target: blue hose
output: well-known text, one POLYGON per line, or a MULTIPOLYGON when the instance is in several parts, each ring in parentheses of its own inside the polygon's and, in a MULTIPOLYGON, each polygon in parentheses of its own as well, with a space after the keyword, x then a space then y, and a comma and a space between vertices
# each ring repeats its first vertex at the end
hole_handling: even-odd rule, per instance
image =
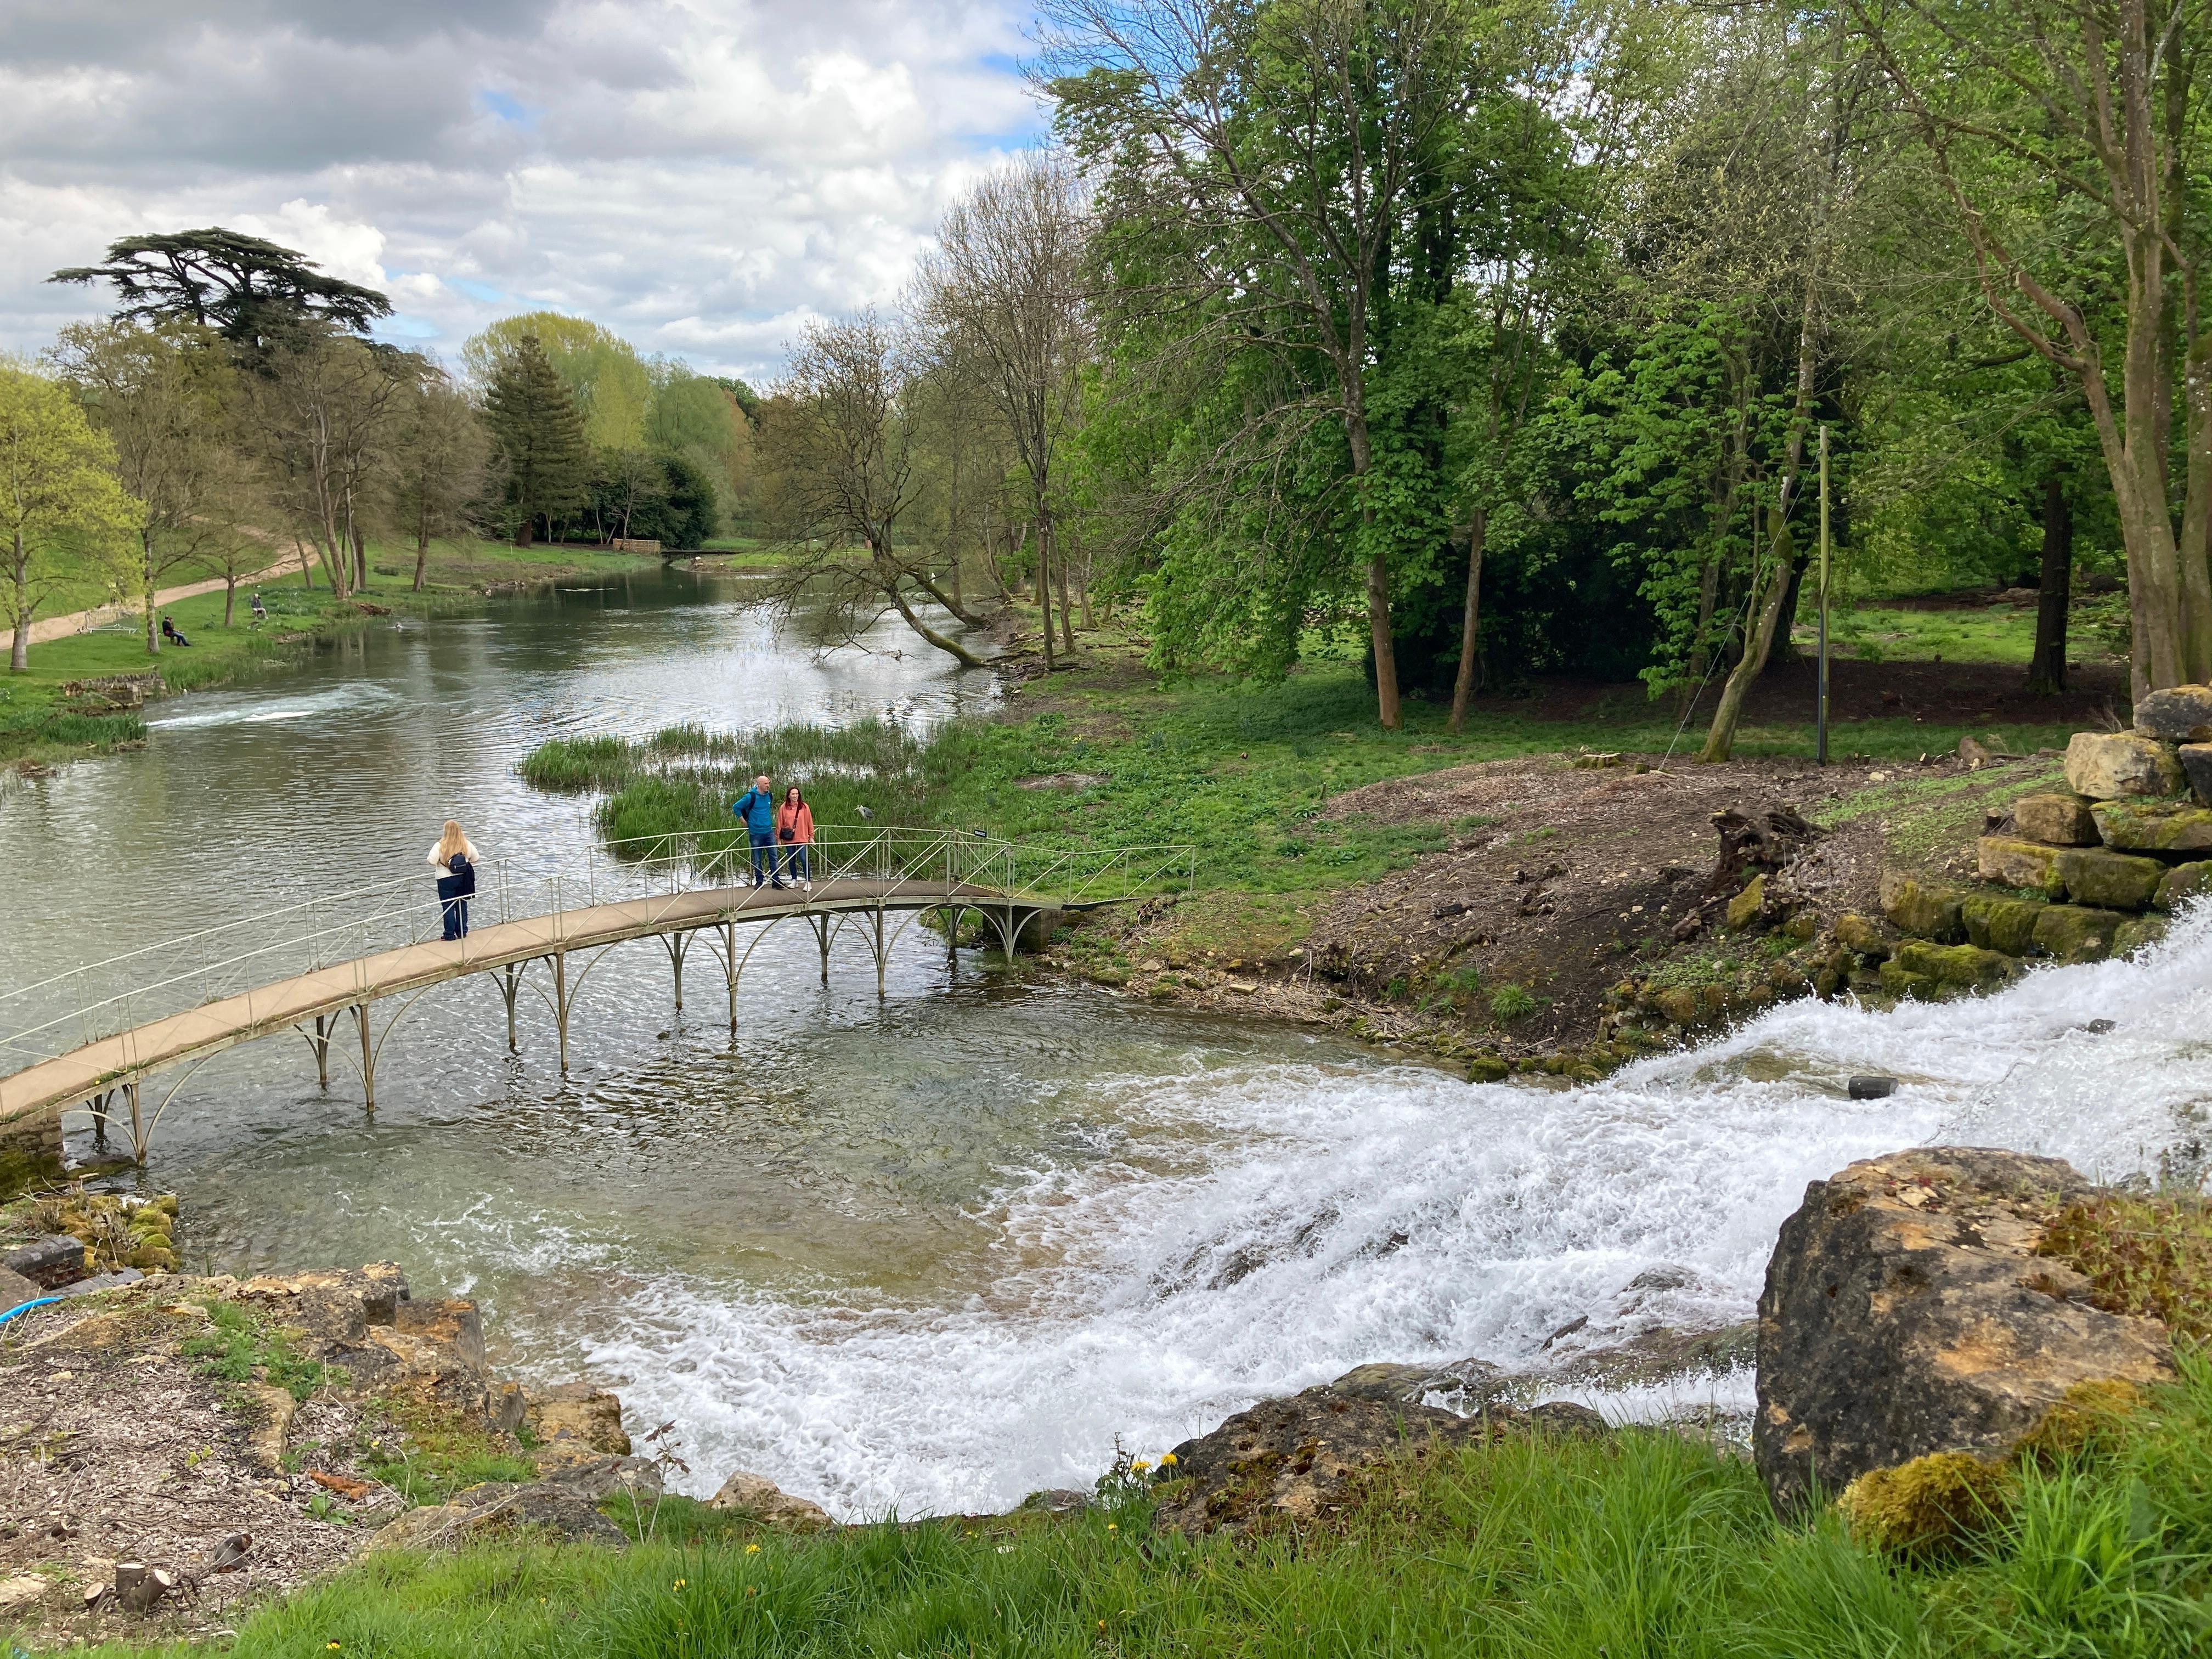
POLYGON ((0 1314, 0 1325, 4 1325, 8 1321, 37 1308, 58 1303, 65 1298, 56 1296, 43 1297, 25 1303, 0 1314))

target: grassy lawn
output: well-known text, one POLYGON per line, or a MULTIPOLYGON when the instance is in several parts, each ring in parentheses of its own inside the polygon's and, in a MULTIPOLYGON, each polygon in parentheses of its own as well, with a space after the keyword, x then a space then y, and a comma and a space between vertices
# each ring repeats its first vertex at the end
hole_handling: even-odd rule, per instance
MULTIPOLYGON (((1242 1540, 1152 1534, 1141 1485, 1107 1482, 1100 1505, 1066 1521, 1036 1515, 848 1528, 808 1539, 754 1530, 680 1499, 663 1504, 650 1541, 621 1553, 592 1546, 487 1545, 448 1556, 374 1556, 245 1620, 231 1651, 244 1659, 366 1655, 489 1659, 612 1656, 1467 1656, 1480 1659, 2024 1659, 2061 1654, 2150 1659, 2207 1651, 2212 1577, 2212 1375, 2192 1358, 2183 1385, 2138 1416, 2103 1416, 2066 1444, 1990 1470, 1988 1506, 1952 1510, 1893 1554, 1851 1533, 1832 1510, 1804 1522, 1778 1522, 1747 1462, 1663 1430, 1629 1430, 1598 1443, 1523 1438, 1408 1456, 1369 1477, 1358 1499, 1334 1522, 1242 1540)), ((84 1650, 121 1659, 157 1650, 116 1646, 84 1650)))
MULTIPOLYGON (((1831 644, 1837 652, 1868 661, 1899 660, 2007 664, 2025 667, 2033 658, 2037 613, 2034 604, 1978 605, 1928 610, 1869 599, 1831 612, 1831 644)), ((2068 659, 2075 664, 2124 659, 2127 647, 2125 596, 2115 594, 2076 599, 2069 614, 2068 659)), ((1801 650, 1812 651, 1818 631, 1808 613, 1802 613, 1791 637, 1801 650)))
MULTIPOLYGON (((222 626, 224 596, 219 590, 161 606, 193 644, 148 656, 138 621, 33 645, 25 674, 0 673, 0 763, 60 759, 144 739, 144 725, 137 714, 88 715, 73 709, 58 688, 69 681, 157 672, 172 691, 221 684, 267 665, 288 659, 313 639, 362 625, 365 615, 354 603, 337 601, 325 586, 304 587, 295 568, 281 579, 259 585, 270 621, 257 629, 248 617, 249 586, 241 585, 232 627, 222 626)), ((370 542, 371 586, 358 597, 390 609, 443 610, 473 602, 479 590, 492 583, 545 581, 635 569, 658 562, 590 548, 537 546, 525 550, 503 543, 475 540, 433 547, 423 593, 412 593, 413 549, 370 542)))

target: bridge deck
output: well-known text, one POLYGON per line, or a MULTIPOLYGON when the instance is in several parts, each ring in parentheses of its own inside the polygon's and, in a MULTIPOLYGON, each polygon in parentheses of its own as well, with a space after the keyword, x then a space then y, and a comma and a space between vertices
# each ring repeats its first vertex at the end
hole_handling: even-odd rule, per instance
POLYGON ((483 927, 459 940, 417 943, 284 979, 103 1038, 0 1079, 0 1125, 81 1102, 130 1079, 345 1010, 371 1000, 407 994, 476 973, 638 938, 685 932, 731 921, 765 923, 786 918, 878 910, 923 911, 952 904, 1032 912, 1057 907, 979 886, 941 881, 845 878, 817 883, 811 893, 770 888, 715 887, 597 905, 483 927))

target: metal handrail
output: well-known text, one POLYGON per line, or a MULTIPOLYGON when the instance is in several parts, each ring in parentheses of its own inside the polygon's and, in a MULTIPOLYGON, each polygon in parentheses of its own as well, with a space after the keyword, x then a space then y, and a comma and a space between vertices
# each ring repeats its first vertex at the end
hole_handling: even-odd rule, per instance
MULTIPOLYGON (((0 1008, 79 985, 70 1006, 0 1036, 0 1060, 27 1064, 273 980, 331 967, 435 937, 443 915, 428 876, 390 879, 283 905, 125 951, 0 994, 0 1008), (262 936, 289 917, 319 923, 225 954, 224 943, 248 927, 262 936), (278 956, 286 959, 283 973, 248 970, 278 956), (340 905, 350 912, 333 921, 319 920, 340 905), (142 970, 151 958, 164 969, 149 977, 142 970), (98 994, 101 978, 122 988, 98 994)), ((963 830, 825 826, 809 846, 815 881, 859 878, 877 882, 890 898, 908 884, 926 881, 982 890, 991 901, 1076 903, 1131 896, 1179 873, 1195 883, 1195 849, 1169 844, 1109 848, 1037 848, 963 830)), ((507 860, 480 861, 476 917, 478 927, 541 916, 562 917, 573 908, 722 886, 750 868, 750 847, 720 829, 626 838, 591 849, 583 872, 526 872, 507 860), (612 854, 609 871, 599 870, 600 851, 612 854)), ((786 849, 779 844, 763 856, 781 859, 786 849)))

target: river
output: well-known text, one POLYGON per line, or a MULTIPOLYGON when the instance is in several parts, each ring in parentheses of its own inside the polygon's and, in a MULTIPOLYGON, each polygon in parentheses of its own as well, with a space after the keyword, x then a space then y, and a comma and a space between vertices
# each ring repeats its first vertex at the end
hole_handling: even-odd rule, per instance
MULTIPOLYGON (((848 1516, 1003 1507, 1039 1486, 1088 1485, 1121 1443, 1153 1454, 1255 1399, 1377 1359, 1531 1361, 1549 1332, 1587 1315, 1586 1343, 1660 1322, 1711 1325, 1748 1315, 1776 1228, 1812 1180, 1856 1158, 1931 1139, 2051 1151, 2108 1176, 2138 1171, 2200 1132, 2212 1006, 2212 916, 2198 915, 2147 962, 2042 971, 1995 998, 1882 1013, 1813 1003, 1784 1006, 1727 1037, 1583 1087, 1475 1086, 1316 1034, 1188 1015, 1090 989, 1027 986, 912 934, 897 949, 884 1000, 857 949, 819 989, 807 939, 771 941, 732 1044, 716 989, 674 1018, 663 953, 642 942, 610 956, 580 1000, 573 1073, 559 1077, 549 1016, 526 1000, 521 1054, 508 1056, 495 992, 456 986, 409 1017, 380 1059, 374 1119, 342 1070, 322 1091, 304 1046, 271 1041, 231 1052, 194 1077, 161 1125, 144 1183, 183 1195, 186 1265, 238 1272, 397 1258, 421 1293, 479 1297, 497 1362, 540 1380, 587 1374, 621 1390, 634 1428, 672 1420, 696 1493, 744 1467, 848 1516), (1888 1100, 1850 1102, 1842 1079, 1871 1069, 1905 1079, 1888 1100)), ((250 915, 257 903, 416 872, 442 817, 461 816, 487 854, 551 869, 592 846, 588 803, 525 789, 514 763, 549 735, 893 714, 922 725, 990 705, 989 676, 952 674, 891 629, 824 658, 739 604, 744 579, 669 572, 495 605, 478 616, 378 628, 247 686, 161 703, 146 750, 76 763, 0 795, 5 984, 41 979, 131 937, 250 915)), ((1614 1410, 1748 1401, 1743 1377, 1614 1410)))

